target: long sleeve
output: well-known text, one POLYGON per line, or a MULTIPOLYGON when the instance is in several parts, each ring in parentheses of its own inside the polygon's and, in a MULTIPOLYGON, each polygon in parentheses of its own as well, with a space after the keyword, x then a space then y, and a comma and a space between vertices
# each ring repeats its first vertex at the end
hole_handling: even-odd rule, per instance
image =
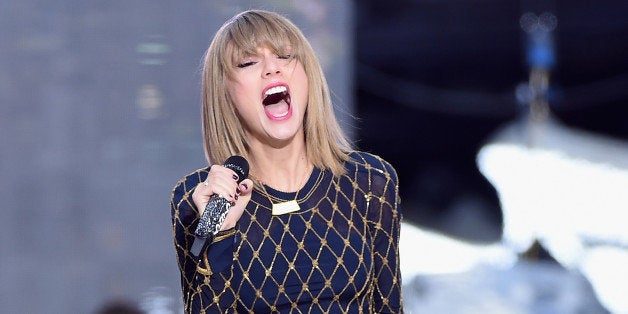
POLYGON ((181 285, 186 313, 200 313, 202 308, 207 313, 222 312, 234 304, 234 294, 229 285, 230 276, 229 272, 232 261, 235 233, 234 229, 224 231, 217 234, 205 252, 201 252, 199 261, 189 252, 194 240, 194 230, 198 222, 198 210, 194 204, 191 197, 195 187, 207 177, 207 168, 187 176, 175 186, 172 193, 171 204, 171 218, 173 230, 174 243, 179 269, 181 273, 181 285), (203 297, 199 294, 212 294, 209 298, 203 297), (211 304, 203 304, 203 300, 211 300, 211 304), (210 289, 201 289, 205 285, 210 289))
POLYGON ((395 171, 390 164, 381 159, 377 159, 380 165, 375 164, 371 171, 371 194, 369 198, 369 214, 372 225, 374 268, 375 273, 374 300, 373 308, 375 313, 402 313, 401 276, 399 266, 399 242, 401 215, 401 209, 398 188, 398 180, 395 171))

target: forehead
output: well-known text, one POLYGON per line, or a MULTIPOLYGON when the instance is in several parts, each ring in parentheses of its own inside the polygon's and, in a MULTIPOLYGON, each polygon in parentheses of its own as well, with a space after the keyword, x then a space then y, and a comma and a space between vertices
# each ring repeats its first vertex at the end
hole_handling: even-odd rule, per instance
POLYGON ((286 36, 268 36, 271 34, 263 34, 261 36, 253 34, 245 40, 233 37, 228 43, 228 50, 232 56, 237 57, 260 54, 265 48, 275 53, 284 53, 293 50, 293 47, 298 47, 298 43, 293 39, 286 36))
POLYGON ((255 48, 244 49, 237 47, 231 47, 230 52, 233 61, 242 61, 239 59, 253 56, 258 56, 262 55, 266 52, 270 52, 279 55, 283 55, 292 54, 291 46, 279 47, 274 47, 266 45, 262 45, 264 46, 259 46, 255 48))
POLYGON ((225 44, 229 45, 231 53, 240 54, 256 54, 259 48, 265 47, 277 52, 283 51, 290 47, 298 50, 300 45, 300 31, 289 21, 279 16, 250 13, 238 17, 228 23, 225 29, 226 40, 225 44))

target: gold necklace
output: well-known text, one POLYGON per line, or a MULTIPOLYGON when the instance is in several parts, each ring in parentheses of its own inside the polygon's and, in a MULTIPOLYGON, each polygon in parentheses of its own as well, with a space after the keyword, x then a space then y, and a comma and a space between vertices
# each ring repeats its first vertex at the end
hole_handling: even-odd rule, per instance
MULTIPOLYGON (((310 176, 307 175, 309 168, 311 167, 307 166, 298 186, 294 199, 288 201, 282 200, 276 197, 271 196, 268 192, 264 183, 260 181, 262 189, 267 197, 271 203, 271 212, 273 216, 281 215, 294 212, 300 211, 300 206, 297 200, 299 192, 301 188, 304 181, 310 176)), ((310 172, 313 171, 313 166, 310 172)))

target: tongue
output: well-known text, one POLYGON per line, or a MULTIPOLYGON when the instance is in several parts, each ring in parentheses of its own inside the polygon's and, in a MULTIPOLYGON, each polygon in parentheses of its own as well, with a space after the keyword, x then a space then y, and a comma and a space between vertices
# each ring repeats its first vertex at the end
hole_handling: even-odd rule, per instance
POLYGON ((265 106, 265 110, 274 116, 280 116, 282 115, 289 110, 289 105, 283 100, 279 102, 274 104, 268 105, 265 106))
POLYGON ((265 106, 277 103, 284 99, 285 95, 282 93, 276 93, 274 94, 268 95, 263 101, 263 103, 265 106))

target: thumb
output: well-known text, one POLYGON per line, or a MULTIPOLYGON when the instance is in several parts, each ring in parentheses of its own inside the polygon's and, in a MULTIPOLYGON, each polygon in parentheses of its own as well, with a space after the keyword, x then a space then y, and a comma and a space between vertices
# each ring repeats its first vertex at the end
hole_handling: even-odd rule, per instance
POLYGON ((250 201, 253 189, 253 181, 249 179, 244 179, 239 185, 240 194, 234 205, 230 209, 222 226, 221 225, 221 230, 225 230, 234 227, 242 215, 249 201, 250 201))
POLYGON ((240 182, 239 187, 241 194, 239 195, 246 195, 251 193, 253 189, 253 181, 250 179, 245 179, 241 182, 240 182))

